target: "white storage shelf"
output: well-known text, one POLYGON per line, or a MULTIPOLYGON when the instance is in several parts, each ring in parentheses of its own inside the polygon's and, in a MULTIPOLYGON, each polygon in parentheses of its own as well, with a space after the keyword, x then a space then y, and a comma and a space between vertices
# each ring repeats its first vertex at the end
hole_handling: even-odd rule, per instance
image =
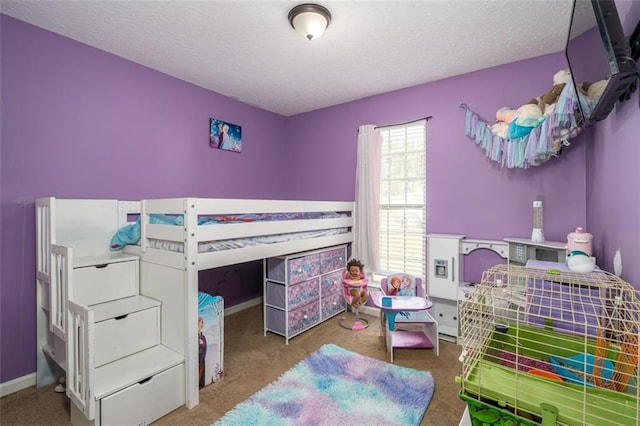
POLYGON ((159 287, 141 294, 139 256, 109 251, 108 241, 122 222, 116 200, 59 200, 48 198, 36 201, 36 261, 38 317, 37 326, 38 342, 48 360, 38 353, 37 380, 39 386, 49 384, 66 374, 67 396, 71 399, 70 408, 72 425, 100 426, 104 425, 149 424, 187 402, 185 354, 177 351, 185 348, 178 343, 170 347, 171 340, 161 326, 166 317, 182 307, 168 298, 159 287), (54 361, 61 369, 48 367, 54 361))
MULTIPOLYGON (((185 403, 184 380, 184 356, 166 347, 161 344, 161 302, 138 294, 138 259, 133 256, 118 256, 108 255, 82 258, 75 264, 83 266, 74 269, 73 279, 70 294, 81 297, 84 304, 76 302, 86 312, 92 311, 93 323, 86 326, 92 329, 80 332, 92 337, 93 364, 88 368, 93 368, 93 390, 89 397, 95 400, 95 417, 92 424, 146 424, 185 403), (166 404, 157 404, 162 399, 166 404)), ((91 420, 81 414, 71 418, 82 425, 81 419, 91 420)), ((72 375, 82 376, 82 371, 74 371, 72 375)))

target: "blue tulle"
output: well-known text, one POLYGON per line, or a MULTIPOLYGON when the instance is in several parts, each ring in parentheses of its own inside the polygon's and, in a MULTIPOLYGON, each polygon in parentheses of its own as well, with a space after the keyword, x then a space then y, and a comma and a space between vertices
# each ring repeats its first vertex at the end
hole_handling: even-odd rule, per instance
POLYGON ((558 155, 563 145, 569 145, 568 140, 578 134, 582 129, 578 102, 586 102, 583 97, 578 98, 573 82, 569 79, 562 92, 552 112, 545 115, 543 120, 535 127, 528 127, 518 126, 513 121, 509 127, 509 138, 505 139, 492 133, 488 122, 484 121, 464 104, 460 105, 465 109, 465 134, 482 148, 488 158, 504 167, 513 168, 526 168, 539 165, 558 155))

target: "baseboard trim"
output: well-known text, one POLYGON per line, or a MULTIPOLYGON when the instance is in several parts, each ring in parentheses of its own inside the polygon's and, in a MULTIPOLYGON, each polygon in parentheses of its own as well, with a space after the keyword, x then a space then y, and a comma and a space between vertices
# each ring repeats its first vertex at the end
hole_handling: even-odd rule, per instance
POLYGON ((263 298, 259 297, 249 300, 239 304, 232 306, 224 310, 224 315, 227 316, 231 314, 236 313, 254 306, 262 304, 263 298))
POLYGON ((32 373, 6 382, 0 383, 0 398, 5 396, 36 385, 36 373, 32 373))

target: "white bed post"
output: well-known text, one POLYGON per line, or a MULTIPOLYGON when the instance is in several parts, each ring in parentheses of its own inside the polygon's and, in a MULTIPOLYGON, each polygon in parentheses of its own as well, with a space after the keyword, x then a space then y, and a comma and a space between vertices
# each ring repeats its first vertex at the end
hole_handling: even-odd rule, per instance
POLYGON ((69 294, 69 281, 71 280, 72 262, 72 248, 51 244, 50 295, 50 303, 49 314, 50 330, 52 332, 63 340, 66 340, 66 330, 67 302, 69 294))
POLYGON ((95 420, 95 395, 93 379, 94 375, 94 311, 69 300, 67 307, 67 321, 69 328, 69 333, 67 337, 67 373, 66 394, 88 420, 95 420))
POLYGON ((51 330, 52 325, 51 320, 52 311, 51 306, 51 291, 52 273, 51 266, 52 258, 51 247, 56 241, 55 197, 50 197, 35 199, 36 213, 36 293, 38 306, 36 310, 37 352, 36 359, 37 363, 36 374, 36 385, 40 387, 56 382, 60 376, 64 374, 62 367, 47 354, 51 353, 53 345, 51 330))
POLYGON ((197 227, 198 216, 197 211, 197 199, 187 197, 184 201, 184 240, 186 245, 185 250, 185 265, 184 270, 185 278, 183 282, 188 283, 185 293, 186 304, 185 311, 186 334, 185 341, 185 377, 186 404, 187 408, 193 408, 199 404, 198 357, 198 346, 197 342, 198 330, 198 271, 197 258, 198 254, 197 227))

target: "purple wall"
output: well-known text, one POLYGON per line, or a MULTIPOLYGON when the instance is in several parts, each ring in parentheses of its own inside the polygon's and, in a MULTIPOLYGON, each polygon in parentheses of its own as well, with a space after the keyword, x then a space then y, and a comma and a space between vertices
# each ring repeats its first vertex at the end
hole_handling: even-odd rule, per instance
MULTIPOLYGON (((457 106, 462 101, 490 122, 500 106, 516 107, 551 88, 553 73, 567 66, 562 54, 549 55, 373 97, 288 118, 266 112, 1 15, 1 87, 3 99, 1 139, 1 253, 0 383, 35 371, 34 199, 42 196, 134 199, 177 196, 354 200, 356 142, 358 125, 370 123, 384 125, 433 115, 427 126, 428 232, 461 233, 471 238, 500 239, 506 236, 529 237, 531 230, 533 199, 545 201, 545 233, 548 240, 564 241, 568 232, 581 225, 593 232, 600 265, 610 270, 614 248, 623 250, 624 278, 640 286, 640 265, 631 261, 638 258, 640 203, 640 172, 634 160, 639 158, 640 148, 632 138, 640 129, 637 95, 589 133, 582 133, 558 158, 530 170, 504 170, 484 157, 483 151, 464 135, 464 111, 457 106), (208 117, 215 117, 243 126, 243 153, 220 152, 207 148, 208 117)), ((225 295, 227 306, 249 299, 261 291, 261 283, 243 293, 228 286, 258 275, 259 265, 252 263, 245 268, 233 267, 199 274, 205 290, 225 295)), ((466 280, 477 280, 480 271, 500 259, 481 250, 465 256, 466 280)), ((639 3, 617 1, 627 31, 640 15, 639 3)))
MULTIPOLYGON (((574 139, 572 145, 564 149, 562 155, 538 167, 526 170, 502 168, 485 157, 483 150, 464 135, 465 113, 459 106, 462 101, 487 121, 493 121, 497 110, 504 106, 517 107, 550 89, 556 72, 567 67, 563 52, 484 70, 415 87, 384 94, 296 116, 289 127, 291 136, 289 151, 297 157, 318 159, 313 162, 292 162, 290 170, 295 179, 290 179, 291 195, 296 198, 313 197, 317 194, 330 198, 330 194, 349 200, 354 198, 357 130, 359 125, 367 123, 381 125, 408 121, 433 115, 427 126, 427 233, 463 234, 470 238, 501 240, 505 237, 530 237, 532 225, 532 200, 544 201, 545 237, 550 241, 566 241, 566 235, 577 226, 586 226, 585 161, 585 147, 581 137, 574 139), (328 172, 328 164, 332 164, 333 171, 328 172)), ((465 256, 464 280, 478 283, 487 267, 506 261, 489 250, 479 250, 465 256)))
MULTIPOLYGON (((640 215, 640 168, 637 163, 640 158, 640 111, 637 90, 628 102, 618 105, 606 119, 591 128, 586 135, 587 157, 587 208, 588 228, 594 235, 594 250, 600 267, 613 272, 613 258, 618 248, 622 256, 622 278, 633 284, 635 288, 640 290, 640 215)), ((640 18, 640 1, 619 1, 615 2, 626 34, 630 34, 640 18)))
POLYGON ((579 137, 557 157, 538 167, 526 170, 502 168, 485 157, 483 150, 464 135, 465 113, 458 105, 462 101, 488 121, 493 121, 497 110, 503 106, 517 107, 548 90, 553 84, 553 74, 566 67, 565 55, 558 53, 476 72, 420 86, 388 93, 292 117, 289 131, 292 137, 289 150, 294 157, 315 159, 310 161, 292 162, 289 170, 294 179, 290 179, 291 195, 296 198, 334 195, 343 199, 353 199, 355 192, 355 165, 357 129, 360 124, 367 123, 383 125, 432 116, 427 125, 427 232, 465 234, 470 238, 501 239, 505 237, 530 237, 532 225, 532 201, 538 199, 544 202, 545 235, 548 240, 565 241, 567 233, 577 226, 586 226, 585 199, 585 146, 579 137))
MULTIPOLYGON (((284 117, 237 102, 212 92, 0 14, 2 75, 1 218, 1 349, 0 382, 34 372, 36 349, 34 199, 38 197, 138 199, 164 197, 286 198, 284 174, 276 172, 285 166, 283 135, 285 131, 284 117), (210 149, 208 145, 208 121, 211 116, 243 126, 243 150, 241 154, 210 149)), ((234 286, 232 297, 238 302, 255 297, 263 291, 260 272, 253 281, 255 285, 239 293, 234 286)))

